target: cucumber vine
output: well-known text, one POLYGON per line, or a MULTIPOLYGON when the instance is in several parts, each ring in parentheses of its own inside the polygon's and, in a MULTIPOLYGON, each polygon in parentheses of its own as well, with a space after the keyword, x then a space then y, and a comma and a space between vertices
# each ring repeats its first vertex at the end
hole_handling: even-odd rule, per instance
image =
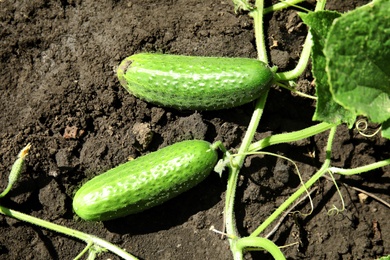
MULTIPOLYGON (((246 152, 257 152, 270 145, 283 142, 290 142, 314 135, 330 129, 326 151, 326 158, 321 168, 302 186, 286 200, 256 229, 249 236, 249 238, 256 238, 290 206, 321 177, 327 172, 342 174, 357 174, 363 172, 370 171, 390 164, 390 159, 353 169, 339 169, 331 166, 331 156, 333 139, 337 128, 337 124, 321 123, 313 127, 308 128, 295 132, 270 136, 252 144, 253 137, 259 123, 266 99, 266 95, 261 97, 256 105, 253 115, 244 138, 238 152, 235 163, 231 164, 229 170, 228 185, 226 194, 225 217, 226 230, 229 240, 232 253, 235 260, 243 259, 243 255, 244 249, 248 250, 258 250, 261 248, 267 251, 276 259, 285 259, 284 255, 280 253, 279 248, 271 241, 267 239, 257 240, 246 240, 248 238, 239 238, 235 225, 234 212, 234 198, 239 171, 244 161, 246 152), (239 241, 245 240, 244 246, 239 241)), ((296 68, 291 71, 275 73, 277 81, 286 81, 294 79, 301 75, 306 67, 309 59, 313 43, 311 32, 308 32, 300 58, 296 68)), ((262 27, 263 1, 256 1, 255 8, 246 8, 250 15, 254 20, 256 42, 260 60, 267 62, 266 52, 264 44, 264 39, 262 27)), ((318 0, 314 13, 323 10, 325 6, 325 0, 318 0)))

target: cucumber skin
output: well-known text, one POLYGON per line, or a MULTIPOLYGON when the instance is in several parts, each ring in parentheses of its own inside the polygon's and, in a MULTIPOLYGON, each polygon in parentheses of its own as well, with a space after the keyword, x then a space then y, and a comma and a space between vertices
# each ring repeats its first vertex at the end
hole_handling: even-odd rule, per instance
POLYGON ((269 88, 274 79, 274 73, 266 64, 256 59, 216 57, 202 57, 146 53, 141 53, 130 56, 123 60, 118 68, 117 73, 120 83, 133 95, 154 104, 184 110, 214 110, 231 108, 245 104, 259 98, 262 93, 269 88))
POLYGON ((89 220, 100 221, 109 220, 140 212, 164 202, 195 186, 207 177, 214 167, 218 159, 218 155, 215 149, 211 149, 210 143, 200 140, 191 140, 177 143, 120 165, 102 174, 95 177, 83 185, 76 193, 73 202, 73 208, 76 214, 85 220, 89 220))

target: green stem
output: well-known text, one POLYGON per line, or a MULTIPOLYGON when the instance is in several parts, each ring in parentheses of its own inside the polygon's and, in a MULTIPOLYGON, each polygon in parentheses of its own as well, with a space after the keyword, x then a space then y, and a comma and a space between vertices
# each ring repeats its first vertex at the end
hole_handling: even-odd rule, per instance
POLYGON ((226 193, 225 208, 225 213, 224 215, 225 219, 226 231, 229 236, 238 237, 238 234, 236 228, 234 213, 234 200, 236 189, 239 171, 243 164, 245 159, 245 154, 247 151, 255 133, 262 115, 265 104, 267 97, 268 91, 261 96, 256 105, 256 109, 254 111, 249 125, 244 137, 241 145, 238 152, 238 156, 234 158, 233 162, 234 166, 230 169, 228 180, 228 185, 226 193))
POLYGON ((264 63, 268 64, 267 52, 266 49, 264 33, 263 22, 263 0, 256 0, 255 4, 256 8, 248 14, 253 18, 254 22, 254 29, 256 42, 256 46, 258 54, 258 58, 259 60, 264 62, 264 63))
POLYGON ((85 248, 74 258, 74 260, 78 260, 81 259, 81 258, 84 254, 90 250, 93 245, 92 241, 91 243, 90 241, 85 248))
POLYGON ((278 3, 266 8, 264 8, 263 14, 267 14, 272 12, 281 10, 285 8, 287 8, 293 5, 297 4, 301 2, 303 2, 306 0, 285 0, 287 1, 283 1, 279 3, 278 3))
POLYGON ((306 67, 309 59, 310 57, 311 49, 313 44, 311 39, 312 37, 310 32, 309 31, 305 41, 304 46, 301 53, 300 58, 297 65, 296 66, 293 70, 285 72, 277 72, 275 76, 277 81, 285 81, 292 80, 297 78, 302 74, 306 67))
MULTIPOLYGON (((236 189, 239 171, 243 164, 245 159, 245 154, 247 153, 261 118, 265 104, 268 92, 261 96, 257 103, 248 128, 238 152, 238 156, 234 158, 231 167, 229 168, 228 185, 226 194, 224 219, 227 233, 230 238, 229 241, 233 255, 236 260, 242 259, 242 255, 243 247, 241 246, 239 241, 247 241, 245 240, 237 239, 238 235, 236 227, 234 212, 234 200, 236 189)), ((268 63, 264 39, 263 26, 263 0, 256 0, 256 9, 250 13, 254 20, 255 33, 256 39, 256 45, 258 52, 258 56, 259 60, 268 63)), ((284 255, 280 253, 277 259, 284 259, 284 255)), ((276 246, 269 248, 270 251, 275 252, 276 246)), ((247 238, 252 246, 253 241, 247 238)), ((262 244, 260 241, 261 243, 253 246, 258 247, 262 244)), ((309 56, 311 46, 309 46, 309 56)))
MULTIPOLYGON (((243 164, 245 159, 245 154, 247 151, 256 131, 264 109, 266 100, 268 95, 268 91, 262 95, 257 102, 255 109, 253 113, 247 130, 244 137, 238 153, 243 155, 237 156, 234 161, 234 165, 229 170, 229 175, 226 195, 225 206, 224 220, 226 228, 226 232, 233 237, 238 237, 234 213, 234 201, 239 171, 243 164)), ((254 22, 256 41, 259 59, 267 64, 268 62, 264 41, 263 26, 263 0, 256 0, 256 9, 251 12, 254 22)), ((234 240, 230 239, 231 248, 233 248, 234 240)))
MULTIPOLYGON (((234 168, 229 168, 229 173, 227 185, 226 197, 225 202, 224 219, 224 223, 228 236, 232 238, 237 238, 238 236, 234 212, 234 205, 235 193, 237 184, 239 169, 236 167, 232 167, 234 168)), ((232 249, 232 247, 234 240, 230 238, 229 242, 232 249)))
MULTIPOLYGON (((297 65, 293 70, 285 72, 282 72, 276 73, 276 80, 279 81, 286 81, 291 80, 297 78, 302 74, 306 67, 309 59, 313 43, 311 38, 312 38, 311 34, 309 31, 305 41, 300 58, 297 65)), ((315 12, 318 11, 323 10, 325 7, 326 0, 318 0, 315 10, 315 12)))
POLYGON ((265 250, 270 253, 273 257, 273 258, 278 260, 282 260, 286 259, 285 257, 277 245, 270 240, 265 238, 257 237, 245 237, 237 240, 235 245, 237 249, 237 253, 238 251, 243 252, 245 249, 250 250, 257 250, 261 248, 265 250))
POLYGON ((285 210, 297 199, 305 192, 328 170, 331 160, 331 151, 333 140, 336 130, 336 126, 333 126, 330 131, 327 144, 326 151, 326 158, 321 168, 302 186, 295 192, 285 201, 265 220, 249 237, 256 237, 267 227, 285 210))
POLYGON ((331 128, 336 125, 325 123, 324 122, 298 131, 280 134, 273 135, 265 138, 254 143, 249 146, 248 152, 255 152, 269 146, 282 143, 286 143, 300 140, 318 134, 327 130, 331 128))
POLYGON ((330 167, 329 170, 330 171, 333 173, 344 175, 350 175, 359 174, 365 172, 371 171, 378 168, 384 167, 388 165, 390 165, 390 159, 385 159, 387 160, 384 160, 367 165, 351 169, 345 169, 334 167, 330 167))
POLYGON ((0 213, 20 220, 52 230, 69 236, 77 238, 84 241, 88 244, 93 243, 104 248, 105 248, 124 259, 132 260, 136 260, 137 258, 126 252, 120 248, 102 239, 95 236, 91 235, 72 229, 59 225, 37 218, 14 210, 6 208, 7 207, 0 206, 0 213))

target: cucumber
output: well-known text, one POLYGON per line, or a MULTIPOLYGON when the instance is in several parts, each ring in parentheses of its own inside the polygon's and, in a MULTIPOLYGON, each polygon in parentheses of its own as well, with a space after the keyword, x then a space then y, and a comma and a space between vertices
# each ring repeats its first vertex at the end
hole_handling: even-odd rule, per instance
POLYGON ((196 185, 206 178, 213 169, 218 159, 216 148, 212 147, 208 142, 200 140, 191 140, 177 143, 120 165, 102 174, 95 177, 86 183, 76 192, 73 202, 73 209, 77 215, 86 220, 103 221, 117 218, 131 214, 140 212, 162 203, 174 197, 196 185))
POLYGON ((239 106, 257 99, 263 92, 269 88, 274 79, 274 73, 266 64, 256 59, 240 58, 208 57, 199 57, 148 53, 141 53, 130 56, 123 60, 118 68, 117 73, 121 85, 135 96, 154 104, 184 110, 212 110, 225 109, 239 106))

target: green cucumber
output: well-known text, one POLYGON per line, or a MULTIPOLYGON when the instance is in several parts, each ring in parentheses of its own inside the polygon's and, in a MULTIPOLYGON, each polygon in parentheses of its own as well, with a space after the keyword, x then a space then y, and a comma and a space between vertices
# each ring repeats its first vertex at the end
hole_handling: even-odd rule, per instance
POLYGON ((256 59, 215 57, 199 57, 148 53, 141 53, 125 58, 118 68, 117 73, 121 85, 135 96, 154 104, 183 110, 187 109, 194 110, 210 110, 225 109, 239 106, 257 99, 263 92, 269 88, 274 79, 274 72, 264 63, 256 59))
POLYGON ((120 165, 102 174, 95 177, 83 185, 76 193, 73 202, 73 209, 77 215, 86 220, 108 220, 140 212, 162 203, 193 187, 206 178, 213 169, 218 159, 216 148, 206 141, 196 140, 190 140, 177 143, 120 165))

